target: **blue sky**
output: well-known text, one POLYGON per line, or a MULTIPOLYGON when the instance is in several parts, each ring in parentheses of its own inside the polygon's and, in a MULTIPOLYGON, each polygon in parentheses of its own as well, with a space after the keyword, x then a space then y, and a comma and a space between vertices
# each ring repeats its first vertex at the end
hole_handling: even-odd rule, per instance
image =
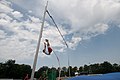
MULTIPOLYGON (((119 52, 120 50, 120 42, 119 44, 120 38, 120 32, 119 28, 115 28, 115 27, 113 28, 108 31, 107 32, 106 34, 97 36, 98 37, 95 37, 88 41, 86 41, 82 43, 77 47, 76 52, 79 52, 74 54, 74 51, 72 55, 71 53, 72 58, 73 56, 77 58, 73 59, 74 60, 80 60, 81 64, 82 62, 86 62, 86 64, 93 63, 99 63, 105 61, 109 61, 113 63, 120 63, 119 61, 119 57, 117 56, 120 56, 119 52), (80 56, 77 56, 78 55, 80 56), (79 59, 80 58, 82 59, 79 59)), ((77 61, 76 63, 72 63, 73 65, 77 65, 77 61)))
MULTIPOLYGON (((66 48, 66 47, 62 39, 49 17, 46 14, 46 19, 44 27, 42 40, 41 42, 37 65, 37 69, 42 66, 57 67, 58 67, 58 64, 55 56, 52 52, 52 55, 48 56, 42 53, 44 39, 48 38, 50 41, 52 47, 55 52, 58 56, 60 60, 61 66, 68 66, 68 55, 70 60, 70 65, 75 66, 82 66, 85 64, 99 63, 104 61, 108 61, 112 63, 116 63, 120 64, 119 57, 120 59, 120 34, 120 0, 65 0, 49 0, 48 10, 51 13, 55 20, 68 44, 69 48, 66 48)), ((45 0, 9 0, 1 0, 0 3, 0 56, 0 61, 3 62, 9 59, 15 59, 17 63, 26 64, 28 64, 32 66, 35 53, 40 29, 42 20, 43 13, 46 2, 45 0)))

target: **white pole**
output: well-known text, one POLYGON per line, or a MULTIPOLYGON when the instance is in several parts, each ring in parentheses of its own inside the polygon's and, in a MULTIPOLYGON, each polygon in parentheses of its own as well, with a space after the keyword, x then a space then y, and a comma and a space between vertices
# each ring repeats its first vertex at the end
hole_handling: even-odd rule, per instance
POLYGON ((33 67, 31 75, 31 80, 35 79, 34 78, 34 75, 37 61, 39 50, 41 40, 42 36, 43 29, 45 18, 46 12, 47 10, 48 0, 47 3, 45 7, 44 16, 43 14, 43 18, 42 22, 43 20, 41 27, 39 38, 37 46, 36 53, 34 59, 33 67))

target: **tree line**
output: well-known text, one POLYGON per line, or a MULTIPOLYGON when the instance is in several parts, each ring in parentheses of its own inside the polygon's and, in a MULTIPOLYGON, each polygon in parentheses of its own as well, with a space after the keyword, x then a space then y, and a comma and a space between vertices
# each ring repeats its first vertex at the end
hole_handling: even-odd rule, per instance
POLYGON ((24 79, 24 78, 28 73, 30 76, 31 72, 31 66, 30 65, 20 64, 15 64, 15 60, 9 60, 4 63, 0 63, 0 78, 4 78, 13 79, 24 79))
MULTIPOLYGON (((35 78, 40 78, 42 80, 44 80, 41 78, 51 77, 53 77, 54 74, 54 78, 55 77, 58 77, 59 75, 59 70, 61 71, 61 75, 60 76, 63 77, 75 76, 75 72, 78 72, 80 76, 81 75, 94 74, 102 74, 114 72, 120 72, 120 65, 116 63, 112 64, 110 62, 106 61, 102 62, 104 63, 98 63, 86 65, 86 63, 84 66, 76 67, 78 66, 72 67, 73 66, 58 68, 60 67, 56 68, 54 67, 50 68, 47 66, 40 67, 35 73, 35 78)), ((7 78, 20 79, 24 79, 27 74, 28 74, 30 79, 31 73, 32 70, 30 65, 21 64, 17 64, 16 65, 15 60, 9 60, 3 63, 0 63, 0 78, 7 78)))

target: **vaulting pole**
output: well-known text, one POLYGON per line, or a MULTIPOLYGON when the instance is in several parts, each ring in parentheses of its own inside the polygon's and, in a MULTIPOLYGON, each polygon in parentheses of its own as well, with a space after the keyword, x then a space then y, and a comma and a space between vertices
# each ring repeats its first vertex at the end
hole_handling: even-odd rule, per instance
MULTIPOLYGON (((63 36, 58 27, 53 18, 48 10, 46 11, 53 22, 55 26, 60 34, 61 38, 62 37, 65 44, 68 49, 68 45, 63 36)), ((69 74, 69 78, 70 76, 70 66, 69 57, 69 53, 68 55, 68 62, 69 74)), ((59 70, 59 79, 58 80, 60 79, 61 70, 59 70)))
POLYGON ((45 8, 44 15, 43 16, 43 20, 41 21, 43 21, 41 26, 39 38, 37 46, 36 53, 34 59, 33 67, 31 75, 31 80, 34 80, 34 75, 37 61, 39 51, 41 39, 42 37, 42 35, 44 24, 46 12, 47 11, 48 1, 47 2, 45 8))
POLYGON ((53 51, 57 59, 60 70, 59 68, 59 75, 58 80, 60 80, 60 79, 61 72, 60 61, 56 53, 53 51))

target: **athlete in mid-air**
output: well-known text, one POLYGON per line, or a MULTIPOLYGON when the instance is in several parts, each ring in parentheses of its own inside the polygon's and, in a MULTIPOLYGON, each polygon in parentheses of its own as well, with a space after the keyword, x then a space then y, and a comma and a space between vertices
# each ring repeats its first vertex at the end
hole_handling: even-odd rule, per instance
POLYGON ((50 55, 52 51, 52 47, 51 49, 49 41, 48 39, 45 39, 43 52, 47 55, 50 55))

